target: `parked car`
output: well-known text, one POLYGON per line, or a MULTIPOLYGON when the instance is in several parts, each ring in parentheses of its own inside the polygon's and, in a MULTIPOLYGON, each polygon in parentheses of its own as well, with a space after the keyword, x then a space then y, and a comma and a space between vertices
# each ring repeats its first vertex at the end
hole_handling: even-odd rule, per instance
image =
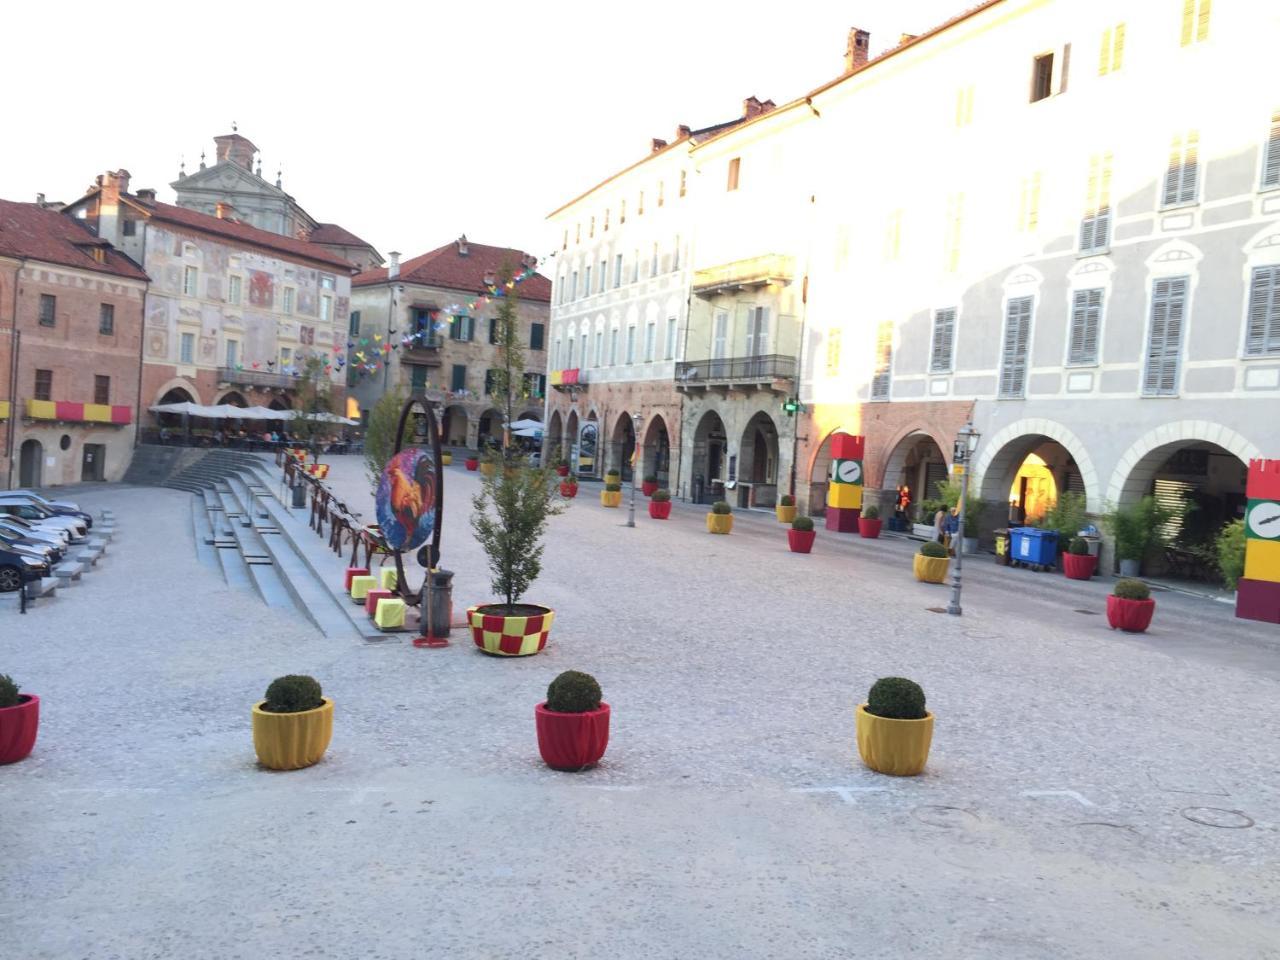
POLYGON ((11 499, 8 495, 0 494, 0 514, 6 514, 35 522, 42 522, 42 525, 49 528, 58 527, 68 530, 73 541, 84 538, 87 534, 87 524, 79 518, 67 516, 57 516, 39 504, 25 499, 11 499))
POLYGON ((59 547, 65 547, 71 541, 71 533, 63 527, 51 527, 25 520, 19 517, 0 514, 0 528, 11 531, 16 535, 43 541, 59 547))
POLYGON ((46 542, 25 537, 4 528, 0 528, 0 549, 6 549, 18 552, 24 552, 41 557, 52 565, 60 563, 64 556, 62 548, 46 542))
POLYGON ((93 518, 88 512, 83 510, 74 502, 49 499, 29 489, 19 489, 0 492, 1 497, 24 498, 39 504, 56 515, 77 517, 85 521, 87 528, 91 529, 93 525, 93 518))
POLYGON ((5 548, 0 548, 0 592, 12 592, 21 589, 25 584, 38 581, 50 573, 50 565, 45 561, 25 553, 21 553, 5 548))

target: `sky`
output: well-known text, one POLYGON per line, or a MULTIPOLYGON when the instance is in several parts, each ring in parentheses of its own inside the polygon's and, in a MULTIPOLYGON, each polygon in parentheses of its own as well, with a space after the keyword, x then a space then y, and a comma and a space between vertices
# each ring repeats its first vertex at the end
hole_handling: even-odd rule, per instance
POLYGON ((260 148, 267 180, 282 167, 284 187, 316 220, 341 224, 381 250, 415 256, 465 234, 474 242, 516 247, 543 257, 554 243, 544 217, 563 203, 646 154, 651 137, 673 139, 677 125, 705 126, 738 116, 748 95, 783 103, 840 74, 849 27, 870 30, 872 56, 896 43, 900 33, 921 33, 970 6, 975 0, 859 0, 849 3, 661 0, 619 8, 576 0, 540 5, 504 2, 384 4, 279 2, 216 8, 143 0, 107 5, 51 0, 6 8, 8 38, 0 69, 2 88, 22 92, 7 103, 0 141, 0 198, 74 200, 102 171, 128 168, 134 189, 150 186, 169 202, 181 158, 193 172, 204 149, 213 161, 213 137, 237 128, 260 148))

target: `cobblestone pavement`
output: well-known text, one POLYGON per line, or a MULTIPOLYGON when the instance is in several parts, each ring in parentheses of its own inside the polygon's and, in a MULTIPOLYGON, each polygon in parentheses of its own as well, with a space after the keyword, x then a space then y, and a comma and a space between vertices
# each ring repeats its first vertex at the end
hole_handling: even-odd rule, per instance
MULTIPOLYGON (((937 614, 949 591, 912 580, 909 542, 820 534, 812 556, 792 555, 771 515, 739 513, 731 537, 708 536, 701 508, 680 504, 666 523, 603 508, 588 484, 571 509, 551 523, 543 575, 528 596, 559 611, 548 649, 537 657, 502 661, 479 654, 459 632, 444 651, 331 640, 225 586, 194 559, 185 493, 109 486, 74 492, 83 502, 115 509, 121 531, 98 570, 54 601, 0 621, 0 668, 43 697, 41 735, 31 759, 0 770, 0 907, 8 958, 40 958, 694 958, 1280 958, 1280 720, 1280 633, 1234 620, 1227 606, 1162 592, 1149 635, 1117 635, 1101 616, 1107 585, 996 567, 987 557, 966 565, 963 618, 937 614), (923 683, 938 720, 928 770, 902 781, 869 773, 856 759, 852 711, 876 677, 905 674, 923 683), (335 738, 323 763, 281 775, 255 765, 248 710, 274 675, 311 672, 336 700, 335 738), (614 711, 610 748, 601 767, 581 775, 551 772, 538 761, 532 714, 550 679, 569 667, 596 674, 614 711)), ((455 608, 490 599, 484 562, 466 523, 477 477, 458 466, 447 469, 444 560, 455 576, 455 608)), ((353 503, 368 497, 358 460, 338 457, 332 477, 353 503)))

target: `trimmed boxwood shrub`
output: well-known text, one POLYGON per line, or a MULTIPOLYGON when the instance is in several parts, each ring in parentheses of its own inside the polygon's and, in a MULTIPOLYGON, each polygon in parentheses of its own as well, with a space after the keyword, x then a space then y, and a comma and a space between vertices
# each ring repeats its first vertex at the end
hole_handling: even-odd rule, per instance
POLYGON ((294 713, 314 709, 323 705, 321 684, 309 675, 286 675, 273 680, 266 691, 266 701, 261 708, 264 712, 281 713, 294 713))
POLYGON ((814 528, 814 523, 812 518, 807 516, 798 516, 792 520, 791 528, 798 531, 812 531, 814 528))
POLYGON ((874 520, 879 518, 880 512, 878 507, 874 505, 869 505, 861 511, 860 516, 862 518, 870 520, 874 520))
POLYGON ((1150 589, 1146 583, 1138 579, 1125 578, 1117 581, 1113 589, 1113 594, 1120 598, 1132 600, 1146 600, 1150 598, 1150 589))
POLYGON ((611 481, 610 482, 606 482, 604 488, 606 492, 620 492, 622 488, 621 482, 611 481))
POLYGON ((947 548, 941 544, 935 541, 926 541, 920 547, 919 552, 922 556, 933 558, 947 558, 949 555, 947 548))
POLYGON ((562 713, 582 713, 598 709, 601 702, 602 692, 598 683, 591 675, 578 671, 570 670, 559 675, 547 686, 546 709, 562 713))
POLYGON ((658 478, 657 474, 647 474, 644 478, 644 483, 658 483, 658 478))
POLYGON ((560 480, 561 484, 573 487, 578 486, 578 480, 571 475, 567 475, 560 480))
POLYGON ((0 708, 6 708, 16 706, 20 703, 19 687, 14 680, 8 675, 0 674, 0 708))
POLYGON ((1067 547, 1067 553, 1074 555, 1081 556, 1088 555, 1088 543, 1082 538, 1077 536, 1072 538, 1067 547))
POLYGON ((670 500, 670 492, 666 489, 659 489, 654 492, 651 498, 652 501, 657 502, 666 502, 670 500))
POLYGON ((606 480, 609 478, 619 478, 620 480, 621 475, 620 471, 616 469, 610 469, 605 473, 606 480))
POLYGON ((869 692, 866 711, 876 716, 890 719, 917 720, 926 718, 926 700, 924 691, 918 684, 908 679, 899 677, 880 678, 874 683, 869 692))
POLYGON ((780 506, 786 507, 795 506, 795 498, 791 495, 781 495, 779 502, 780 506))
POLYGON ((725 501, 718 501, 712 504, 712 513, 718 515, 729 515, 733 512, 731 506, 725 501))

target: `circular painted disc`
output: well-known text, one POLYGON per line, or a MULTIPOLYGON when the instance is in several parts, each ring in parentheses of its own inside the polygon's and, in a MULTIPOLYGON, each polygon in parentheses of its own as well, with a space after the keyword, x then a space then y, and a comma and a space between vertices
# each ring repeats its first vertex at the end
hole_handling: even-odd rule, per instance
POLYGON ((429 448, 408 447, 393 456, 384 468, 376 495, 376 513, 380 529, 388 545, 395 550, 413 550, 425 543, 433 534, 437 515, 434 462, 429 448))

